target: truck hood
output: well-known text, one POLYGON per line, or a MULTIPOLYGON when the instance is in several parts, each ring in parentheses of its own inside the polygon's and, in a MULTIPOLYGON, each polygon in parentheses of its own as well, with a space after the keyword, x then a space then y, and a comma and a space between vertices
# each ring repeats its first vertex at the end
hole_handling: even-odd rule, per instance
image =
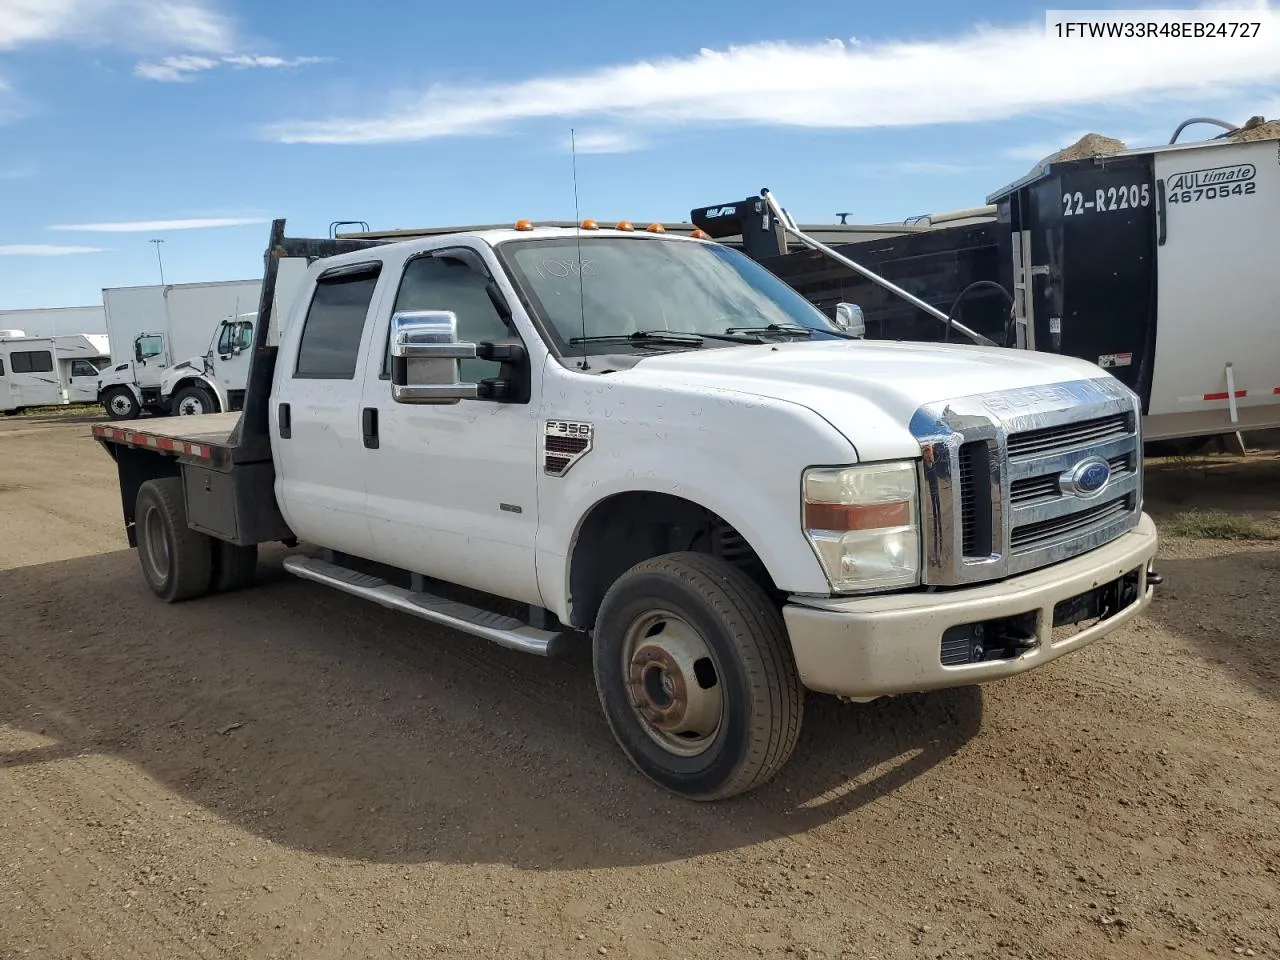
POLYGON ((907 428, 915 411, 927 404, 979 394, 1109 376, 1095 365, 1075 358, 1020 350, 962 345, 840 340, 812 342, 807 341, 694 350, 646 357, 630 369, 611 375, 623 380, 694 389, 702 388, 771 398, 804 406, 829 422, 853 444, 861 461, 917 456, 920 446, 907 428))

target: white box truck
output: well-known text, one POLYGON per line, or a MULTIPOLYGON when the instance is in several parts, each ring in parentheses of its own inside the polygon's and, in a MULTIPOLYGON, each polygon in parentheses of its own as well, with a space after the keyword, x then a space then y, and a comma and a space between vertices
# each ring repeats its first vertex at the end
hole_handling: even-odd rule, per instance
POLYGON ((190 284, 152 285, 103 289, 103 298, 109 337, 113 349, 111 370, 103 375, 99 397, 108 415, 114 419, 133 419, 144 409, 160 413, 170 412, 160 390, 164 374, 173 365, 205 354, 223 320, 256 308, 261 285, 259 280, 246 280, 190 284))
MULTIPOLYGON (((241 409, 248 369, 248 355, 262 287, 260 279, 104 289, 103 296, 113 353, 113 367, 102 376, 97 396, 111 419, 134 419, 144 410, 158 415, 214 413, 241 409)), ((274 296, 283 313, 305 270, 305 263, 283 270, 274 296)))
POLYGON ((577 643, 591 650, 602 711, 624 753, 646 776, 683 797, 712 801, 753 789, 781 770, 797 744, 807 689, 859 700, 1010 678, 1083 648, 1141 614, 1155 589, 1156 527, 1144 512, 1140 401, 1133 391, 1092 362, 999 348, 862 341, 745 255, 706 240, 633 229, 544 228, 519 220, 513 229, 461 231, 396 242, 288 238, 278 220, 266 249, 268 290, 284 258, 311 263, 278 346, 270 346, 271 297, 258 317, 244 411, 92 429, 117 463, 125 527, 151 592, 170 603, 253 583, 259 542, 307 546, 284 561, 288 572, 352 596, 531 654, 552 656, 577 643))

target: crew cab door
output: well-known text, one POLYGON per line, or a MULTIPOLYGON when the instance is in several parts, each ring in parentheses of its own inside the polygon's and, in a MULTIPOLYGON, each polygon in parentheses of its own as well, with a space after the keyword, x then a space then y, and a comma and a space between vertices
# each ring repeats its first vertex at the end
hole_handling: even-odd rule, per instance
POLYGON ((365 478, 371 468, 360 432, 360 406, 364 384, 358 373, 366 367, 369 348, 369 318, 374 312, 380 291, 381 261, 339 265, 320 274, 309 292, 309 302, 298 314, 278 354, 270 417, 273 453, 277 470, 276 495, 282 514, 299 539, 360 557, 376 559, 365 514, 365 478))
MULTIPOLYGON (((456 313, 460 341, 517 341, 487 292, 491 279, 485 259, 474 249, 454 247, 426 252, 408 259, 385 297, 376 326, 376 347, 367 357, 363 410, 368 518, 379 560, 422 574, 541 606, 535 568, 534 541, 537 528, 537 378, 533 378, 532 396, 524 402, 466 400, 452 404, 413 405, 394 402, 391 392, 389 348, 390 318, 395 311, 446 310, 456 313)), ((484 360, 461 361, 461 379, 472 383, 499 376, 500 363, 484 360)))

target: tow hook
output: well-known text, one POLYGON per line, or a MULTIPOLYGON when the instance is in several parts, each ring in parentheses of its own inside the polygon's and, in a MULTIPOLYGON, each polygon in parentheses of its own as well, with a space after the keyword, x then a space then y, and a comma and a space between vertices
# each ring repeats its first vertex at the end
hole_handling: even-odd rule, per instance
POLYGON ((1149 568, 1147 572, 1147 583, 1149 587, 1155 588, 1160 587, 1164 582, 1164 576, 1153 569, 1149 568))

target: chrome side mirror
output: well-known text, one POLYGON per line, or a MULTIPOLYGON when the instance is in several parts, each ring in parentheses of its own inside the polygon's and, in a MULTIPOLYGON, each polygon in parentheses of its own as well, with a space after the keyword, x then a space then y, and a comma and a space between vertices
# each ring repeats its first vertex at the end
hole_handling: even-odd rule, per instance
POLYGON ((855 304, 843 302, 837 304, 835 315, 835 324, 845 332, 857 338, 864 338, 866 330, 865 320, 861 307, 855 304))
POLYGON ((459 360, 477 358, 477 344, 459 342, 457 338, 457 317, 451 311, 406 311, 396 313, 391 317, 390 340, 392 396, 395 402, 410 404, 454 404, 463 399, 477 399, 478 384, 461 382, 459 360))

